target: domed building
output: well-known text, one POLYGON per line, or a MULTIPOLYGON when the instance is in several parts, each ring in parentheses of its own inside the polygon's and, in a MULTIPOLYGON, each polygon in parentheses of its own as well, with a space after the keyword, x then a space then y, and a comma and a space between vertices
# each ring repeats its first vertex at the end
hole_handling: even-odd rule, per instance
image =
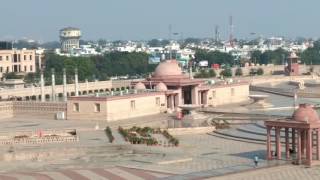
POLYGON ((182 106, 188 105, 197 107, 206 106, 215 106, 242 102, 248 100, 249 90, 249 85, 247 82, 217 83, 207 83, 207 81, 202 79, 194 79, 183 72, 176 60, 163 60, 156 68, 153 74, 148 78, 134 82, 131 82, 131 88, 129 89, 114 91, 104 94, 99 94, 95 96, 89 95, 72 97, 68 98, 67 109, 67 119, 75 120, 80 119, 104 120, 111 121, 138 117, 166 112, 170 112, 179 111, 182 106))
MULTIPOLYGON (((194 79, 183 73, 183 72, 179 65, 178 61, 173 59, 171 60, 165 60, 159 63, 154 72, 150 77, 143 81, 147 89, 159 90, 158 84, 161 83, 161 86, 165 85, 167 90, 166 89, 167 108, 174 110, 181 105, 190 104, 208 106, 214 106, 245 101, 248 99, 249 91, 249 86, 247 82, 224 84, 208 85, 205 80, 201 79, 194 79)), ((134 82, 133 85, 134 85, 139 82, 134 82)), ((164 91, 161 88, 160 91, 164 91)))
POLYGON ((267 129, 267 160, 272 160, 273 159, 271 143, 271 132, 274 128, 275 134, 275 140, 276 144, 275 150, 276 158, 280 161, 282 158, 281 144, 282 140, 281 136, 284 136, 285 146, 285 159, 290 160, 291 153, 296 153, 294 163, 299 164, 305 164, 311 166, 313 160, 320 160, 320 120, 318 114, 311 105, 307 104, 300 104, 298 109, 293 112, 292 118, 286 119, 275 120, 271 120, 265 121, 265 125, 267 129), (280 134, 283 128, 285 131, 284 135, 280 134), (316 152, 314 157, 313 152, 316 152))

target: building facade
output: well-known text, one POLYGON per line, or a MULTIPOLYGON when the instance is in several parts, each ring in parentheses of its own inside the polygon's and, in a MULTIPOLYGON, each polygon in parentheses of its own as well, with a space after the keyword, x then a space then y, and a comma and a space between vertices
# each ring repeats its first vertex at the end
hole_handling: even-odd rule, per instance
POLYGON ((35 61, 35 50, 31 50, 23 49, 20 50, 16 49, 11 49, 9 50, 0 50, 0 74, 1 78, 4 73, 14 72, 19 73, 25 73, 36 72, 35 61))
POLYGON ((160 113, 166 111, 166 106, 165 97, 163 92, 144 92, 142 93, 129 93, 121 95, 115 96, 91 97, 90 96, 84 97, 72 97, 68 98, 67 105, 67 118, 73 120, 101 120, 114 121, 116 120, 132 118, 160 113))
POLYGON ((80 29, 72 27, 68 27, 60 30, 60 35, 61 51, 65 53, 69 53, 72 49, 79 48, 80 45, 79 40, 80 42, 81 33, 80 29))

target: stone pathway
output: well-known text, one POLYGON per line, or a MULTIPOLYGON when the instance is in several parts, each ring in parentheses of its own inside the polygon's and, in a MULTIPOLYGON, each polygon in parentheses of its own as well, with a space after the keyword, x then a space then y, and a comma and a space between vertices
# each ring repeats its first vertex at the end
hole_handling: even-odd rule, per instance
POLYGON ((319 166, 315 166, 311 168, 307 168, 303 166, 284 165, 286 166, 280 166, 269 168, 265 168, 237 173, 218 177, 208 178, 208 180, 210 179, 215 180, 287 180, 285 179, 292 180, 319 180, 320 178, 320 168, 319 166))
POLYGON ((16 172, 10 173, 0 174, 0 180, 103 180, 107 179, 112 180, 149 180, 162 178, 167 177, 174 174, 165 173, 154 171, 141 170, 139 169, 117 166, 118 167, 113 167, 105 169, 101 168, 85 169, 70 169, 54 171, 32 172, 16 172))

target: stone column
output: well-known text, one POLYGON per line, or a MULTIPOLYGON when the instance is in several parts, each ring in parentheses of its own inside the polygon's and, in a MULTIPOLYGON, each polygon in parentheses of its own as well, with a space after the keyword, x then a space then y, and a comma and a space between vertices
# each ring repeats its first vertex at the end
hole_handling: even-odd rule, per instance
POLYGON ((280 131, 280 127, 276 127, 276 147, 277 159, 280 160, 281 160, 281 144, 280 131))
POLYGON ((301 129, 303 130, 299 130, 301 131, 301 155, 304 156, 305 154, 305 146, 306 148, 305 144, 306 142, 305 141, 306 137, 305 134, 305 130, 301 129))
POLYGON ((192 70, 192 66, 189 66, 189 77, 190 79, 194 79, 192 70))
POLYGON ((55 99, 56 95, 55 97, 55 72, 53 68, 51 70, 51 77, 52 75, 51 79, 52 83, 51 89, 52 87, 51 100, 54 101, 55 101, 56 97, 55 99))
POLYGON ((170 106, 173 111, 175 109, 174 105, 175 107, 174 100, 174 95, 170 95, 170 104, 171 102, 170 106))
POLYGON ((297 149, 298 147, 297 151, 298 149, 297 154, 297 160, 298 164, 301 164, 302 155, 301 150, 301 131, 302 130, 298 129, 297 136, 297 149))
POLYGON ((66 74, 66 70, 64 67, 63 72, 63 97, 64 101, 67 101, 67 83, 66 74))
POLYGON ((271 147, 271 131, 272 127, 267 126, 267 155, 266 159, 268 160, 272 160, 271 147))
POLYGON ((286 159, 289 159, 290 157, 290 151, 289 148, 290 150, 289 143, 289 129, 287 128, 285 128, 285 145, 286 159))
POLYGON ((310 167, 312 163, 312 146, 313 148, 312 143, 313 143, 312 140, 312 129, 307 129, 306 132, 307 135, 305 136, 307 136, 306 141, 306 155, 307 163, 310 167))
POLYGON ((88 79, 85 79, 86 89, 88 95, 89 93, 89 84, 88 79))
POLYGON ((76 67, 75 72, 75 96, 79 96, 79 92, 78 79, 78 70, 76 67))
POLYGON ((294 153, 297 152, 296 149, 296 139, 295 135, 296 131, 293 127, 292 129, 292 135, 291 133, 292 137, 292 149, 294 153))
POLYGON ((177 96, 177 101, 178 99, 177 104, 178 105, 183 105, 182 98, 182 89, 181 86, 178 90, 179 92, 177 96))
POLYGON ((41 90, 41 102, 45 102, 44 86, 44 79, 43 70, 41 70, 40 80, 41 78, 40 82, 41 90))
POLYGON ((197 104, 199 103, 199 99, 197 98, 199 98, 198 93, 198 87, 196 86, 194 86, 191 91, 192 91, 192 104, 198 105, 197 104))
POLYGON ((317 160, 320 160, 320 129, 317 129, 317 141, 316 145, 317 143, 317 149, 316 147, 317 151, 317 160))

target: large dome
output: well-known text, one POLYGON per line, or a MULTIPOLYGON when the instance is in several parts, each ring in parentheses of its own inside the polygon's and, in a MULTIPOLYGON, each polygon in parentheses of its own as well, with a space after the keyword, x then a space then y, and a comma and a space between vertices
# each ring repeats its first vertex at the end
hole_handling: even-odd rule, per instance
POLYGON ((167 60, 160 63, 155 70, 154 75, 152 76, 156 77, 171 76, 180 76, 182 75, 182 71, 178 64, 179 63, 175 60, 167 60))
POLYGON ((305 104, 300 104, 298 109, 293 113, 293 119, 294 121, 307 122, 315 122, 319 121, 319 117, 317 113, 313 108, 311 105, 305 104))

